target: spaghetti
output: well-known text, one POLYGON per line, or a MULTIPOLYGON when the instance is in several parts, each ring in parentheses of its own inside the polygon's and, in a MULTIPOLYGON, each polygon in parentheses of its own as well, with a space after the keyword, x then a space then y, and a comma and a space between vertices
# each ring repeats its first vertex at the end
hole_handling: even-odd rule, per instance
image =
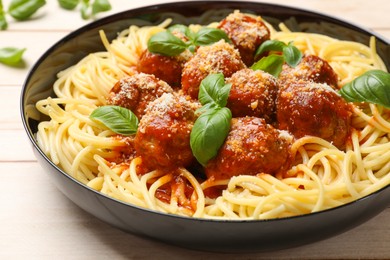
MULTIPOLYGON (((49 121, 41 122, 38 127, 37 138, 39 146, 52 161, 70 175, 84 184, 109 196, 130 204, 166 213, 203 218, 222 219, 265 219, 287 217, 315 212, 339 206, 365 196, 390 184, 390 112, 385 108, 371 104, 361 104, 353 107, 351 142, 347 142, 345 150, 340 150, 329 142, 318 137, 306 136, 295 140, 290 150, 295 160, 291 169, 284 174, 273 175, 262 173, 255 175, 241 175, 217 181, 207 180, 201 182, 190 172, 182 167, 172 172, 153 170, 144 174, 137 174, 137 168, 143 161, 138 157, 131 160, 116 163, 115 159, 121 156, 119 150, 126 147, 128 143, 126 138, 119 138, 116 134, 89 118, 90 114, 98 107, 107 104, 107 98, 112 87, 117 81, 125 76, 137 73, 135 68, 141 54, 147 47, 147 41, 152 35, 164 30, 170 23, 170 19, 157 26, 149 26, 141 27, 133 26, 119 33, 118 37, 109 43, 102 31, 100 36, 107 51, 90 54, 75 65, 59 73, 53 88, 57 97, 42 99, 35 105, 40 112, 50 117, 49 121), (186 182, 178 180, 176 187, 168 199, 161 199, 159 189, 173 180, 177 175, 186 182), (204 191, 212 187, 226 187, 220 196, 214 198, 206 195, 204 191), (185 183, 189 184, 193 191, 189 196, 183 193, 185 183)), ((387 70, 375 49, 375 38, 370 38, 369 47, 359 43, 339 40, 323 35, 295 32, 291 32, 282 24, 279 31, 268 25, 272 38, 288 43, 292 41, 303 53, 316 55, 328 61, 339 77, 341 86, 367 71, 374 69, 387 70)), ((190 28, 197 30, 203 26, 196 25, 190 28)))

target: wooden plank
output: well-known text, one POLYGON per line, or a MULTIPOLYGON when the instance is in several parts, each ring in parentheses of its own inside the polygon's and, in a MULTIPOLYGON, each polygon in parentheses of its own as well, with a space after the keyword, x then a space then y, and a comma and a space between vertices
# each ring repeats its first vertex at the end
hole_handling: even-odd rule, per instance
POLYGON ((28 139, 27 135, 23 129, 16 129, 8 130, 0 129, 0 142, 1 146, 0 153, 0 162, 15 162, 32 161, 36 161, 36 157, 34 156, 31 143, 28 139))
POLYGON ((0 103, 0 111, 2 111, 0 114, 0 129, 21 129, 23 128, 21 120, 20 107, 20 101, 21 87, 17 86, 2 86, 0 89, 0 97, 4 97, 0 103))

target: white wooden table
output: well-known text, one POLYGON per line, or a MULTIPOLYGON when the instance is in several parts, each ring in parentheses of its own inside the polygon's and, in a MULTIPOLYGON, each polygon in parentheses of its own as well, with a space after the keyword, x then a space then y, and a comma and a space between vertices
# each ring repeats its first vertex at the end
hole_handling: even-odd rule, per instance
MULTIPOLYGON (((61 38, 73 30, 87 23, 80 18, 79 12, 61 10, 55 0, 48 0, 46 6, 40 10, 36 19, 24 22, 16 22, 9 19, 9 30, 0 31, 0 48, 10 46, 27 48, 24 58, 26 64, 25 68, 11 68, 0 64, 0 240, 0 259, 169 259, 316 259, 363 258, 390 259, 390 208, 366 223, 350 231, 324 241, 297 248, 268 253, 244 255, 227 255, 193 251, 164 244, 125 233, 104 223, 80 209, 60 193, 53 185, 44 171, 37 162, 20 120, 19 103, 21 87, 29 70, 44 51, 61 38)), ((390 2, 386 0, 314 0, 310 1, 298 0, 278 0, 273 2, 326 13, 344 19, 371 29, 390 39, 390 2)), ((164 2, 172 2, 165 0, 110 0, 114 9, 103 16, 127 9, 164 2)), ((3 5, 8 6, 10 0, 3 0, 3 5)))

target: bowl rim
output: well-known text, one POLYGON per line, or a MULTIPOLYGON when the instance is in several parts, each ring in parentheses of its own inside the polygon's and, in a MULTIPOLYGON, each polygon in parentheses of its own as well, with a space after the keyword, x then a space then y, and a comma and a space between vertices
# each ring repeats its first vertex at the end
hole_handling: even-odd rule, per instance
POLYGON ((25 107, 25 103, 27 87, 32 76, 38 68, 41 63, 47 58, 61 45, 79 34, 90 30, 101 25, 109 24, 110 22, 124 20, 117 18, 122 16, 128 19, 138 14, 154 12, 167 7, 181 5, 189 6, 194 4, 198 5, 205 4, 222 5, 226 4, 233 5, 243 5, 247 6, 254 5, 258 6, 275 7, 309 15, 319 16, 327 19, 365 34, 369 34, 379 40, 390 45, 390 40, 366 27, 336 16, 325 13, 304 8, 275 3, 229 0, 217 1, 219 0, 207 1, 203 0, 197 1, 185 1, 181 1, 164 3, 133 8, 118 12, 88 23, 74 30, 62 37, 43 53, 34 64, 29 71, 22 85, 20 100, 20 110, 23 127, 33 147, 34 151, 39 153, 42 158, 52 166, 57 172, 71 181, 77 183, 81 188, 93 193, 98 196, 120 204, 129 207, 164 217, 168 217, 175 218, 187 221, 194 221, 220 223, 244 223, 267 222, 282 222, 286 220, 299 219, 310 217, 314 215, 320 215, 343 208, 352 206, 370 198, 390 188, 390 184, 365 196, 339 206, 319 211, 301 215, 268 219, 219 219, 192 217, 161 212, 135 205, 109 196, 89 187, 67 173, 55 164, 43 151, 39 146, 35 137, 31 130, 26 118, 25 107), (125 17, 129 12, 131 16, 125 17))

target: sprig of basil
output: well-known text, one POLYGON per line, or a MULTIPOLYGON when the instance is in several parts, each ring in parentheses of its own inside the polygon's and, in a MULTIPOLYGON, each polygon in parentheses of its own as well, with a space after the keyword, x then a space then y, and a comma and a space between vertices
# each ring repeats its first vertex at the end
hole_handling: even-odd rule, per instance
POLYGON ((157 53, 168 56, 174 56, 178 55, 184 51, 188 46, 179 38, 175 36, 170 32, 168 31, 164 31, 153 35, 149 40, 148 43, 148 50, 153 53, 157 53))
POLYGON ((291 41, 288 45, 283 48, 283 56, 285 59, 286 63, 292 67, 296 67, 298 65, 301 60, 303 55, 300 51, 298 51, 300 50, 293 45, 291 41))
POLYGON ((21 48, 8 47, 4 47, 6 48, 0 48, 0 62, 5 64, 7 65, 14 66, 21 62, 23 54, 26 50, 25 48, 19 49, 21 48))
POLYGON ((264 42, 258 47, 258 48, 255 53, 255 58, 267 51, 275 51, 282 52, 284 47, 287 45, 284 42, 276 40, 268 40, 264 42))
POLYGON ((267 40, 259 46, 255 53, 255 58, 256 58, 268 51, 278 52, 282 53, 280 54, 273 53, 268 56, 262 58, 250 67, 254 70, 262 70, 267 72, 271 74, 277 78, 282 70, 282 67, 285 62, 292 67, 296 67, 302 59, 302 54, 291 42, 287 44, 283 42, 276 40, 267 40))
POLYGON ((203 27, 197 32, 192 36, 193 35, 186 35, 193 43, 196 46, 205 46, 219 41, 223 39, 227 42, 231 42, 229 38, 225 32, 223 30, 214 28, 203 27))
POLYGON ((210 104, 216 107, 225 107, 227 103, 228 96, 231 88, 231 83, 225 84, 224 76, 221 72, 216 74, 211 74, 206 77, 201 83, 199 87, 199 92, 198 99, 201 104, 204 105, 210 104))
POLYGON ((108 0, 96 0, 91 3, 89 0, 82 0, 80 1, 81 5, 81 15, 84 20, 86 20, 93 17, 97 14, 101 12, 103 12, 111 10, 111 5, 108 0))
POLYGON ((69 10, 72 10, 76 8, 80 1, 81 0, 58 0, 58 2, 61 8, 69 10))
POLYGON ((91 113, 90 118, 95 121, 100 122, 111 130, 116 133, 121 134, 126 136, 135 134, 137 130, 139 121, 135 114, 131 110, 118 106, 109 105, 107 106, 102 106, 97 108, 91 113))
POLYGON ((58 2, 61 8, 69 10, 74 10, 77 6, 81 5, 80 9, 81 15, 84 20, 86 20, 93 17, 97 14, 101 12, 105 12, 111 10, 112 6, 108 0, 96 0, 92 2, 89 0, 58 0, 58 2))
POLYGON ((385 107, 390 109, 390 73, 379 70, 371 70, 354 79, 354 80, 344 85, 339 91, 340 95, 347 101, 352 102, 367 102, 377 104, 385 107))
POLYGON ((192 129, 190 137, 190 143, 192 151, 196 159, 204 166, 206 165, 208 161, 216 156, 225 139, 228 134, 230 127, 230 123, 232 116, 231 112, 228 108, 224 107, 223 108, 217 107, 218 108, 209 109, 201 114, 196 121, 192 129))
POLYGON ((232 116, 231 111, 226 106, 231 84, 226 84, 222 72, 217 74, 211 74, 201 81, 198 99, 203 106, 196 111, 201 114, 195 122, 190 135, 190 145, 193 153, 198 162, 205 166, 210 159, 214 158, 217 154, 219 149, 224 142, 228 134, 230 127, 230 123, 232 116))
POLYGON ((184 25, 174 25, 168 28, 166 31, 160 32, 152 36, 148 41, 148 50, 153 53, 156 53, 167 56, 176 56, 183 52, 187 49, 194 53, 197 46, 202 46, 209 45, 223 39, 227 42, 231 42, 226 33, 222 30, 214 28, 209 28, 205 27, 196 32, 191 31, 188 27, 184 25), (172 33, 175 29, 182 33, 189 39, 186 43, 178 37, 177 37, 172 33))
POLYGON ((18 20, 25 20, 29 18, 39 9, 46 4, 46 0, 12 0, 8 8, 8 13, 14 18, 18 20))
POLYGON ((180 32, 184 35, 187 35, 189 32, 189 28, 186 26, 182 24, 176 24, 171 26, 170 26, 166 29, 170 32, 172 32, 176 31, 180 32))
POLYGON ((276 77, 278 77, 278 76, 282 70, 282 66, 283 66, 285 60, 282 56, 273 54, 272 54, 264 58, 263 58, 251 66, 251 69, 256 70, 260 70, 265 71, 276 77))
POLYGON ((25 20, 29 18, 39 9, 46 4, 46 0, 12 0, 9 5, 7 11, 5 9, 3 5, 1 0, 0 1, 0 30, 6 30, 8 27, 8 23, 6 17, 7 13, 8 14, 17 20, 25 20))
POLYGON ((91 6, 92 10, 92 14, 95 15, 99 13, 104 12, 111 10, 111 5, 108 0, 95 0, 92 4, 91 6))
POLYGON ((5 13, 3 5, 1 0, 0 1, 0 30, 6 30, 8 26, 8 24, 6 20, 6 13, 5 13))

